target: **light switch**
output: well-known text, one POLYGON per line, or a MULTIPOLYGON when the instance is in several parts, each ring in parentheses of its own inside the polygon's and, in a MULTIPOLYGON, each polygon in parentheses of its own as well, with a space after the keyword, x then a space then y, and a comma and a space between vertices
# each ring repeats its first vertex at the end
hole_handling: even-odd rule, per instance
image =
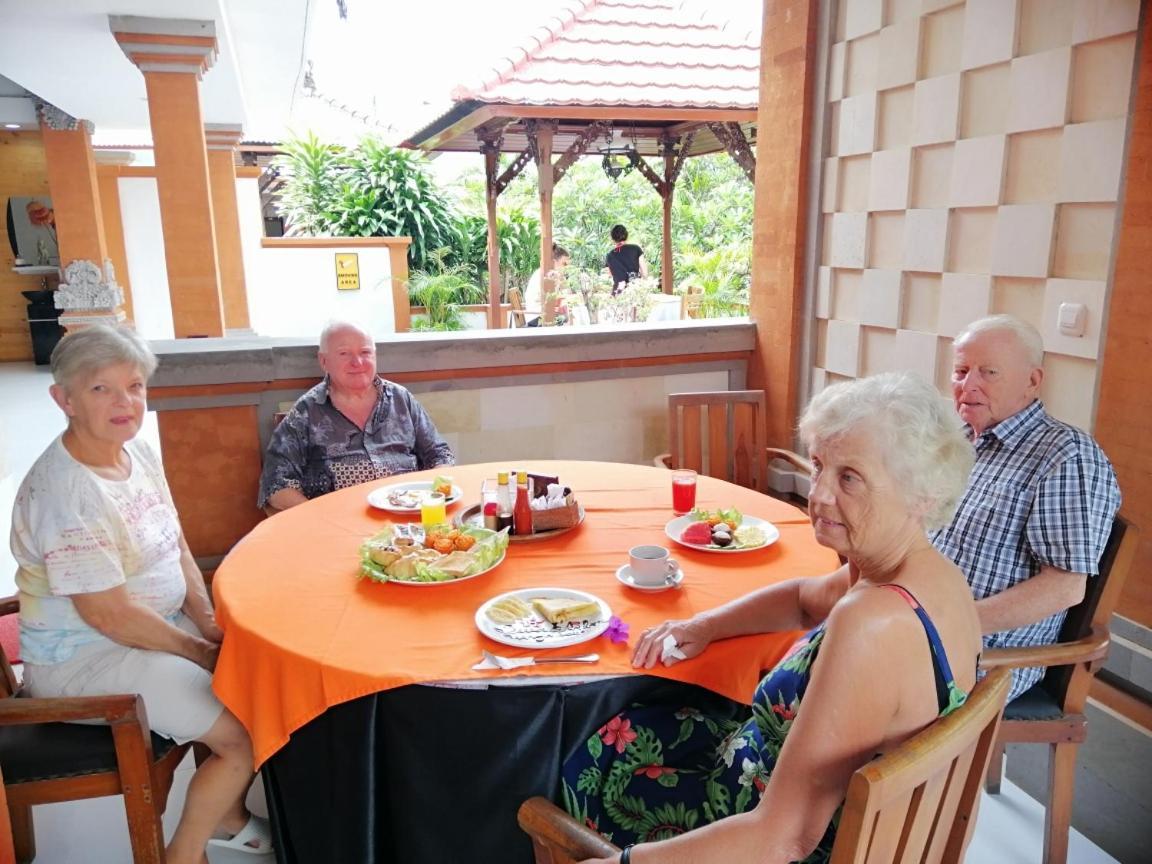
POLYGON ((1087 310, 1085 305, 1080 303, 1061 303, 1058 310, 1058 330, 1061 335, 1072 337, 1083 337, 1086 327, 1087 310))

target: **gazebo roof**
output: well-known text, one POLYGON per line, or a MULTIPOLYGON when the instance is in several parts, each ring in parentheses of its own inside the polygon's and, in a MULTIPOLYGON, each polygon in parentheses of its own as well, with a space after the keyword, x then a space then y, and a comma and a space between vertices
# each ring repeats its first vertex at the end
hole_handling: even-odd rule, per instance
POLYGON ((696 129, 689 152, 694 155, 724 149, 705 124, 712 122, 739 123, 747 132, 755 125, 759 78, 759 33, 735 33, 722 23, 712 22, 691 5, 680 0, 582 0, 538 30, 528 43, 481 77, 474 86, 463 85, 453 90, 454 107, 407 139, 402 146, 430 150, 477 151, 482 133, 503 129, 502 150, 519 152, 527 145, 524 120, 558 120, 554 146, 562 152, 594 121, 610 123, 618 140, 633 142, 642 155, 657 155, 662 133, 680 134, 696 129))

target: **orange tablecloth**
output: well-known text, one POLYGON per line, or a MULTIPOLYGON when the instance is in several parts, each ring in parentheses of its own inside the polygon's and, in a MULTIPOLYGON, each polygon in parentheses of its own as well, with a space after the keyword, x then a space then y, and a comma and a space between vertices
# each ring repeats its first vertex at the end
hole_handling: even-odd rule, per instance
MULTIPOLYGON (((375 583, 358 579, 358 545, 387 521, 406 518, 375 510, 366 503, 367 492, 389 481, 378 481, 333 493, 265 520, 234 548, 216 571, 214 590, 219 618, 227 634, 213 681, 216 693, 252 734, 258 765, 286 743, 290 734, 334 705, 392 687, 441 680, 505 677, 511 672, 470 670, 484 647, 506 655, 531 653, 497 644, 478 633, 474 623, 474 611, 491 596, 514 589, 541 586, 577 588, 600 596, 632 629, 631 645, 613 644, 603 637, 555 653, 599 652, 601 661, 574 674, 631 674, 630 656, 638 631, 671 617, 686 617, 778 580, 827 572, 838 564, 834 553, 815 544, 807 517, 794 507, 758 493, 711 478, 700 477, 697 504, 704 507, 735 506, 745 513, 770 520, 782 531, 780 541, 765 550, 736 554, 706 553, 673 545, 663 531, 672 516, 669 472, 660 469, 616 463, 535 460, 525 465, 535 472, 557 475, 575 491, 587 514, 581 527, 550 540, 510 544, 506 559, 498 568, 472 580, 426 586, 375 583), (645 594, 622 585, 614 576, 631 546, 648 543, 671 546, 686 575, 681 590, 645 594)), ((701 685, 741 702, 750 700, 761 669, 772 666, 795 637, 791 632, 730 640, 714 645, 699 658, 651 673, 701 685)), ((481 481, 506 465, 458 465, 450 472, 465 494, 449 515, 478 501, 481 481)), ((405 475, 402 480, 429 479, 435 471, 405 475)), ((543 666, 539 674, 555 675, 568 667, 543 666)))

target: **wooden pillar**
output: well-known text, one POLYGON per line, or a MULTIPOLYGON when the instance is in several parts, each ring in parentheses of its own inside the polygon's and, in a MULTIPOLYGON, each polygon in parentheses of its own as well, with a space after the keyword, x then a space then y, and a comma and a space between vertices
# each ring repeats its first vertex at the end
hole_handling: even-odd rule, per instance
POLYGON ((176 338, 224 335, 224 319, 209 173, 198 83, 216 56, 215 28, 213 22, 109 15, 113 33, 122 50, 144 73, 154 150, 167 271, 176 338))
POLYGON ((1147 431, 1152 422, 1152 392, 1148 385, 1152 354, 1149 331, 1152 314, 1152 229, 1152 81, 1152 16, 1145 15, 1141 26, 1143 47, 1138 54, 1135 97, 1133 102, 1115 264, 1104 345, 1101 352, 1099 397, 1094 434, 1114 466, 1123 496, 1122 513, 1140 529, 1141 539, 1133 566, 1115 611, 1147 627, 1152 627, 1152 440, 1147 431))
POLYGON ((553 323, 556 305, 555 298, 550 296, 554 289, 554 280, 549 276, 554 266, 552 257, 553 235, 552 200, 554 180, 552 157, 553 138, 556 126, 555 122, 539 122, 536 128, 536 159, 541 215, 540 219, 541 231, 541 254, 540 259, 542 295, 545 299, 543 305, 542 323, 547 324, 553 323))
POLYGON ((114 277, 112 265, 108 258, 96 165, 91 145, 91 123, 70 116, 51 105, 42 104, 40 108, 41 129, 50 190, 52 197, 60 259, 63 278, 56 291, 56 302, 63 311, 59 323, 72 330, 93 323, 118 323, 124 320, 123 295, 114 277))
POLYGON ((207 124, 205 128, 205 135, 221 293, 225 326, 227 330, 250 331, 250 320, 244 266, 236 188, 235 149, 242 137, 242 128, 238 125, 207 124))
POLYGON ((805 286, 804 268, 808 203, 808 171, 811 129, 811 93, 818 50, 816 43, 818 8, 817 0, 764 0, 758 128, 772 133, 759 135, 755 177, 755 200, 750 312, 757 325, 756 347, 749 366, 748 387, 766 390, 769 446, 792 447, 798 407, 805 286))
POLYGON ((661 284, 663 292, 667 294, 673 293, 672 211, 674 196, 676 156, 670 148, 666 146, 664 156, 664 176, 665 182, 662 194, 662 244, 661 267, 661 284))
POLYGON ((498 192, 496 178, 500 148, 498 139, 484 140, 480 148, 484 156, 486 188, 485 200, 486 205, 488 277, 489 285, 489 329, 495 329, 505 327, 501 309, 500 256, 500 247, 498 233, 498 192))
POLYGON ((118 283, 123 291, 124 299, 123 307, 127 322, 134 321, 134 309, 128 267, 119 189, 120 166, 130 164, 134 157, 129 151, 101 151, 96 153, 98 189, 108 257, 113 263, 118 283))

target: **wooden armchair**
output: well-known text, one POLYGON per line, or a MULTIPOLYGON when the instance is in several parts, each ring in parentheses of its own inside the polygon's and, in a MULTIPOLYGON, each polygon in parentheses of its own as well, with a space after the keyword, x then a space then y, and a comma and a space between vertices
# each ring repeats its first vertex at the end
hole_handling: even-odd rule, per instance
POLYGON ((1087 721, 1084 711, 1091 682, 1107 656, 1110 639, 1109 622, 1139 545, 1139 530, 1117 515, 1101 559, 1099 576, 1088 580, 1084 600, 1069 611, 1056 644, 1031 648, 986 650, 980 662, 984 668, 1049 667, 1041 681, 1007 705, 986 784, 990 794, 999 794, 1005 744, 1013 743, 1045 743, 1049 745, 1049 785, 1046 811, 1043 861, 1047 864, 1063 864, 1067 859, 1069 833, 1078 747, 1087 737, 1087 721))
POLYGON ((670 452, 656 456, 653 463, 658 467, 693 469, 700 473, 760 491, 766 490, 767 475, 766 448, 766 407, 764 391, 743 390, 670 394, 668 398, 670 452))
MULTIPOLYGON (((35 857, 32 805, 123 794, 134 864, 162 864, 165 859, 161 820, 175 771, 190 747, 150 733, 142 697, 136 694, 71 698, 25 698, 17 696, 17 683, 6 655, 0 646, 0 760, 17 861, 24 864, 35 857), (108 725, 76 725, 74 721, 102 720, 108 725)), ((14 597, 0 600, 0 615, 18 613, 19 601, 14 597)))
MULTIPOLYGON (((852 774, 831 859, 832 864, 884 864, 925 861, 961 864, 975 824, 980 789, 994 744, 1010 680, 1008 670, 998 670, 986 676, 974 689, 964 706, 852 774)), ((531 836, 537 864, 562 864, 615 854, 617 848, 542 797, 525 801, 518 814, 520 826, 531 836)))

